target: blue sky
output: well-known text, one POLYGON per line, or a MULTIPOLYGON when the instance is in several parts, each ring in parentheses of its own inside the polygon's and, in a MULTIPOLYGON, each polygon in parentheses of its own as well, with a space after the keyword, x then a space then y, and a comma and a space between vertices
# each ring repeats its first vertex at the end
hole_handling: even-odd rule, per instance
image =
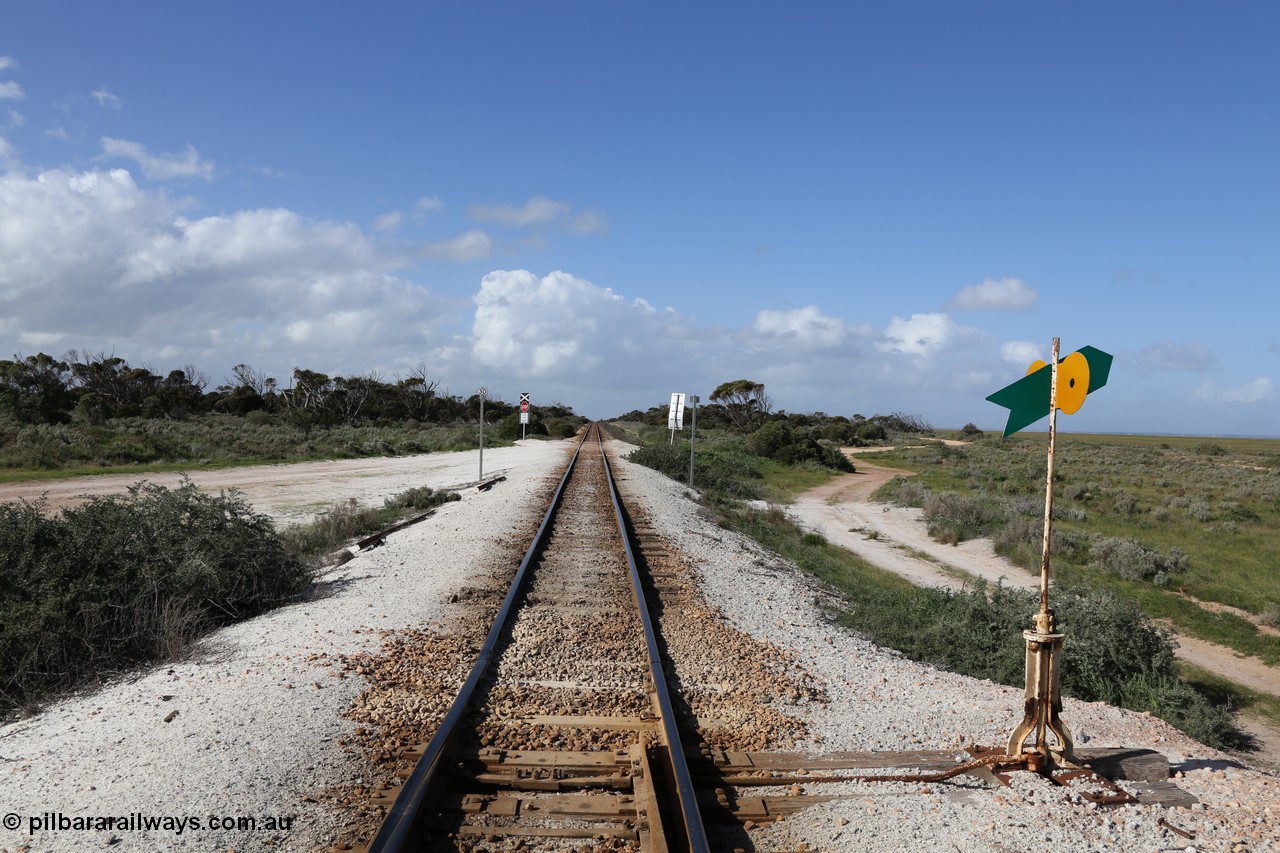
POLYGON ((915 414, 939 427, 1002 428, 1005 412, 984 397, 1016 379, 1060 337, 1064 354, 1087 344, 1116 355, 1109 382, 1061 430, 1280 435, 1280 51, 1280 5, 1271 2, 1007 3, 231 3, 202 5, 152 2, 14 4, 0 29, 0 355, 106 350, 161 372, 192 363, 219 385, 241 361, 286 381, 295 365, 340 376, 374 372, 389 380, 422 365, 454 394, 485 385, 509 401, 521 391, 600 417, 664 403, 672 390, 705 396, 725 379, 757 379, 784 410, 915 414))

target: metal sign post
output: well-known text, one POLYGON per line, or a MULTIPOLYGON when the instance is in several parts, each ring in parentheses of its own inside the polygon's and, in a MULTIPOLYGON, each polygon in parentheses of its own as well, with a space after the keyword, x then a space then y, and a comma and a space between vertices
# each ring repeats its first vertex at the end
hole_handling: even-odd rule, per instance
POLYGON ((1027 736, 1034 734, 1034 750, 1046 764, 1074 762, 1073 739, 1069 729, 1061 717, 1060 673, 1064 634, 1056 631, 1054 612, 1048 605, 1052 505, 1058 394, 1060 341, 1056 336, 1053 340, 1049 390, 1049 421, 1046 490, 1043 530, 1039 612, 1032 617, 1034 629, 1022 632, 1026 643, 1025 678, 1025 712, 1023 721, 1016 726, 1010 737, 1006 751, 1007 756, 1021 757, 1027 736), (1056 749, 1048 744, 1047 732, 1052 732, 1057 739, 1056 749))
POLYGON ((692 395, 689 399, 691 406, 691 439, 690 456, 689 477, 688 482, 689 488, 693 489, 694 473, 694 462, 696 442, 696 408, 700 398, 696 395, 692 395))
POLYGON ((483 437, 484 415, 484 401, 487 394, 487 388, 482 386, 477 389, 477 395, 479 398, 479 411, 480 415, 479 422, 479 475, 478 479, 483 480, 483 437))
POLYGON ((529 422, 530 414, 530 404, 529 393, 525 392, 520 392, 520 422, 522 426, 522 441, 526 436, 526 426, 529 422))
POLYGON ((1064 634, 1056 630, 1054 612, 1048 605, 1048 600, 1057 410, 1073 415, 1082 405, 1088 394, 1106 385, 1113 357, 1088 345, 1060 360, 1060 339, 1052 339, 1051 362, 1034 361, 1023 378, 988 396, 987 400, 1010 410, 1004 433, 1006 437, 1048 415, 1049 430, 1040 587, 1040 607, 1032 618, 1034 629, 1022 632, 1026 643, 1024 719, 1014 728, 1005 751, 1009 758, 1025 758, 1033 769, 1074 762, 1072 735, 1061 717, 1060 672, 1064 634), (1034 749, 1024 752, 1026 738, 1034 734, 1034 749), (1056 747, 1048 744, 1047 731, 1057 737, 1056 747))

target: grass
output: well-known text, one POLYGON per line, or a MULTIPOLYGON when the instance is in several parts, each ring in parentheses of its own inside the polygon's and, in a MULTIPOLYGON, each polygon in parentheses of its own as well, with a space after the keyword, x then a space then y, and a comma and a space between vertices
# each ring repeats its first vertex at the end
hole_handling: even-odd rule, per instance
MULTIPOLYGON (((1134 603, 1152 618, 1167 620, 1179 631, 1259 657, 1270 664, 1280 663, 1280 639, 1260 634, 1250 620, 1231 614, 1210 612, 1184 596, 1224 604, 1261 616, 1280 605, 1280 577, 1273 568, 1280 559, 1280 441, 1265 439, 1059 434, 1055 467, 1055 546, 1051 562, 1057 576, 1090 584, 1134 603), (1130 562, 1155 559, 1145 574, 1134 566, 1107 564, 1099 560, 1099 542, 1125 543, 1130 562), (1177 553, 1185 554, 1185 561, 1170 559, 1177 553)), ((1040 564, 1039 519, 1043 514, 1046 437, 1020 434, 1009 439, 985 438, 962 448, 906 448, 878 455, 878 462, 918 473, 905 491, 923 504, 927 495, 957 495, 988 507, 989 518, 972 529, 946 527, 959 539, 991 535, 999 552, 1035 575, 1040 564)), ((876 497, 894 500, 894 486, 876 497)))
MULTIPOLYGON (((134 473, 189 470, 193 467, 220 467, 410 454, 471 449, 479 444, 476 424, 426 425, 406 422, 384 425, 337 426, 306 431, 282 419, 251 412, 251 416, 209 415, 183 420, 121 418, 102 424, 22 425, 0 417, 0 482, 103 473, 134 473)), ((486 445, 508 445, 487 430, 486 445)))
MULTIPOLYGON (((980 582, 958 593, 918 587, 897 575, 881 569, 812 533, 804 533, 778 509, 752 510, 730 502, 717 506, 720 525, 743 532, 771 551, 791 561, 841 594, 844 600, 839 622, 910 658, 957 672, 1017 687, 1023 685, 1025 644, 1020 634, 1036 607, 1035 594, 980 582)), ((1159 628, 1118 598, 1092 590, 1069 588, 1061 592, 1056 603, 1061 626, 1073 636, 1064 653, 1063 690, 1067 695, 1155 713, 1194 737, 1217 748, 1236 749, 1247 746, 1247 740, 1231 720, 1228 712, 1240 707, 1242 694, 1231 687, 1179 678, 1172 647, 1159 628)))
MULTIPOLYGON (((705 466, 704 502, 715 511, 719 525, 742 532, 821 580, 844 599, 837 619, 847 626, 911 658, 972 676, 1023 686, 1025 643, 1021 635, 1036 607, 1035 593, 979 583, 958 592, 921 588, 797 527, 778 508, 752 509, 742 498, 792 495, 831 475, 810 479, 810 472, 779 472, 760 460, 744 460, 731 435, 720 435, 706 442, 711 448, 705 466)), ((1170 639, 1117 585, 1059 582, 1055 602, 1060 625, 1075 638, 1064 651, 1063 690, 1068 695, 1154 713, 1207 744, 1221 748, 1244 748, 1249 743, 1230 716, 1244 695, 1204 680, 1192 681, 1180 676, 1170 639)), ((1021 499, 1036 471, 1027 472, 1028 458, 1014 454, 1012 470, 989 473, 970 467, 964 451, 934 444, 917 451, 896 451, 906 467, 933 471, 933 477, 906 481, 921 503, 932 495, 924 483, 1007 483, 1006 493, 1021 499)), ((677 480, 687 476, 687 450, 644 446, 629 458, 667 472, 677 480)), ((1008 508, 996 512, 977 500, 947 503, 962 524, 975 528, 1007 518, 1008 508)), ((644 428, 632 431, 633 441, 644 442, 644 428)))
POLYGON ((1238 684, 1221 675, 1181 660, 1178 667, 1183 677, 1190 683, 1217 703, 1240 711, 1256 717, 1271 726, 1280 728, 1280 697, 1258 692, 1238 684))

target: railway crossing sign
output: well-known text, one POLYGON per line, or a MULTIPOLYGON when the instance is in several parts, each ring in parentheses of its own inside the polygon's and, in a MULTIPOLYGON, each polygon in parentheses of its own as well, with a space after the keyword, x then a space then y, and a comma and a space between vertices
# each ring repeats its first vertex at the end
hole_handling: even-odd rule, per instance
POLYGON ((525 392, 520 392, 520 424, 525 425, 529 424, 530 406, 529 393, 525 392))

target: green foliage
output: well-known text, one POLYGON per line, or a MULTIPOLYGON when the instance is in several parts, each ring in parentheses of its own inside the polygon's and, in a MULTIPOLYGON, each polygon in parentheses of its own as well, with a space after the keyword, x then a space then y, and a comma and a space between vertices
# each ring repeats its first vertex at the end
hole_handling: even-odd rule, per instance
POLYGON ((122 496, 99 497, 49 518, 40 504, 19 503, 0 506, 0 712, 38 701, 51 692, 75 685, 104 672, 177 655, 205 629, 247 617, 279 604, 310 582, 310 572, 286 550, 267 517, 254 512, 237 492, 207 495, 186 480, 177 490, 140 482, 122 496))
MULTIPOLYGON (((759 482, 762 476, 758 462, 740 449, 720 447, 709 442, 700 444, 695 459, 694 478, 697 488, 735 498, 756 499, 761 496, 759 482)), ((687 441, 673 445, 655 444, 639 447, 625 458, 630 461, 652 468, 677 481, 688 481, 690 450, 687 441)))
POLYGON ((438 492, 425 485, 407 490, 384 501, 384 508, 396 510, 418 510, 427 509, 444 503, 461 500, 461 495, 455 492, 438 492))
MULTIPOLYGON (((475 448, 479 438, 475 425, 340 425, 308 432, 285 417, 257 409, 243 418, 229 415, 208 415, 180 420, 135 418, 110 420, 94 426, 86 423, 22 425, 0 417, 0 469, 87 470, 96 472, 107 467, 149 465, 224 465, 434 452, 475 448)), ((494 441, 486 430, 486 444, 494 441)))
MULTIPOLYGON (((1082 580, 1136 604, 1152 618, 1170 619, 1175 630, 1273 662, 1280 661, 1280 641, 1239 616, 1207 610, 1185 596, 1219 602, 1257 614, 1280 603, 1280 577, 1273 568, 1280 555, 1280 473, 1275 440, 1222 438, 1209 442, 1194 437, 1074 436, 1058 435, 1051 559, 1056 576, 1082 580)), ((1007 439, 981 439, 945 457, 932 447, 901 449, 878 456, 884 462, 920 472, 917 477, 893 481, 876 493, 875 498, 920 507, 926 494, 953 494, 989 501, 993 511, 1007 514, 989 533, 997 551, 1034 574, 1040 570, 1045 461, 1043 437, 1017 436, 1007 439)))
POLYGON ((328 555, 355 539, 375 533, 387 527, 396 513, 369 507, 361 507, 354 498, 332 504, 328 509, 316 514, 311 522, 289 526, 282 531, 281 538, 287 551, 308 562, 323 563, 328 555))
POLYGON ((763 423, 772 409, 772 403, 766 392, 764 384, 745 379, 740 379, 721 383, 709 396, 710 401, 721 405, 725 414, 736 429, 747 432, 763 423))
POLYGON ((779 419, 767 422, 747 438, 746 446, 753 454, 789 465, 797 465, 810 462, 836 470, 852 472, 854 467, 837 448, 821 444, 814 438, 814 429, 803 427, 793 427, 788 421, 779 419))
POLYGON ((945 544, 954 544, 989 534, 1005 521, 1007 515, 1004 509, 983 496, 946 493, 942 494, 929 494, 923 498, 924 517, 930 536, 945 544))

